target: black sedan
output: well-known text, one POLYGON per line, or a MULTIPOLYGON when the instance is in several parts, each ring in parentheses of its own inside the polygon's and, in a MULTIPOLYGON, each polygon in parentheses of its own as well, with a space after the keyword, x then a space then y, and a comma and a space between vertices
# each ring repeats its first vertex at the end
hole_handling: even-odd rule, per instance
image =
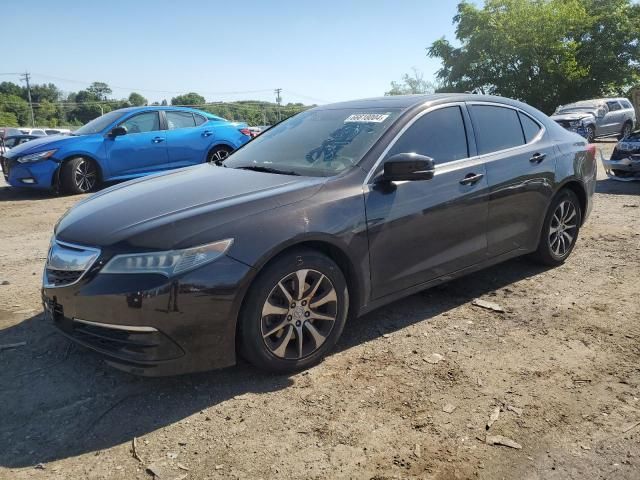
POLYGON ((76 205, 56 225, 44 273, 42 293, 47 316, 70 338, 105 355, 113 366, 138 374, 166 375, 233 365, 239 353, 258 367, 281 373, 306 368, 321 360, 335 345, 348 318, 356 317, 404 296, 516 256, 530 254, 547 265, 560 265, 572 253, 580 228, 591 210, 596 176, 595 149, 580 136, 567 131, 531 106, 504 98, 461 94, 377 98, 316 107, 280 123, 247 144, 218 166, 210 164, 170 172, 109 188, 76 205))

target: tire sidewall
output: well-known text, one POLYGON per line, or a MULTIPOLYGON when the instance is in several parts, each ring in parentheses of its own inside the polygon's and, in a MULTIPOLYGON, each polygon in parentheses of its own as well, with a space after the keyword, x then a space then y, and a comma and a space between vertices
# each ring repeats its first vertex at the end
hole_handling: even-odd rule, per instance
POLYGON ((218 151, 223 150, 221 151, 225 151, 230 155, 233 151, 234 150, 225 145, 217 145, 211 148, 210 148, 207 154, 205 161, 207 163, 215 163, 216 161, 217 160, 213 160, 213 155, 218 151))
POLYGON ((595 141, 596 137, 595 131, 595 127, 591 125, 587 126, 587 139, 589 143, 593 143, 595 141))
POLYGON ((331 259, 319 252, 312 250, 300 250, 287 253, 266 266, 253 283, 248 293, 240 313, 239 338, 240 354, 259 368, 279 373, 293 372, 304 369, 316 364, 334 347, 342 333, 348 313, 349 295, 345 278, 339 267, 331 259), (262 338, 261 325, 263 304, 274 287, 283 277, 303 268, 316 270, 328 277, 333 284, 338 298, 337 313, 332 331, 320 348, 308 356, 298 360, 286 360, 277 357, 270 352, 262 338))
POLYGON ((92 192, 99 186, 99 171, 93 160, 82 157, 75 157, 66 161, 61 168, 61 179, 62 189, 65 193, 72 194, 83 194, 92 192), (96 170, 96 182, 90 190, 86 191, 81 190, 77 185, 75 179, 75 171, 77 167, 82 162, 91 162, 96 170))

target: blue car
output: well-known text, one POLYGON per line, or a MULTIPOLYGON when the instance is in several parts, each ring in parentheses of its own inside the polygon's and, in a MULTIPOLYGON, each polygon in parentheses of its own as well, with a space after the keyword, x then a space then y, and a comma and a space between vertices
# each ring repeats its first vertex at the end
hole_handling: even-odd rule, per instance
POLYGON ((85 193, 93 190, 103 183, 130 179, 170 169, 178 168, 205 162, 218 162, 251 139, 251 133, 246 124, 232 122, 203 111, 178 107, 150 106, 126 108, 110 112, 86 124, 71 135, 57 135, 38 138, 7 151, 0 159, 5 180, 12 186, 39 189, 51 189, 68 193, 85 193))

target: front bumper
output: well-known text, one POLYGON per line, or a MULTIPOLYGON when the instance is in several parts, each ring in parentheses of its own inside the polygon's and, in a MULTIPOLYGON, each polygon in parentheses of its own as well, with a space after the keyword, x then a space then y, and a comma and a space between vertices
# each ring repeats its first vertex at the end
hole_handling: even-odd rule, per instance
POLYGON ((235 341, 236 321, 242 299, 253 272, 252 268, 224 255, 212 263, 172 279, 157 274, 99 274, 100 261, 77 283, 64 287, 42 287, 42 297, 46 315, 60 331, 72 340, 106 356, 108 363, 115 367, 135 374, 151 376, 172 375, 225 367, 235 364, 235 341))
POLYGON ((60 164, 54 160, 50 159, 29 163, 22 164, 13 159, 8 159, 3 156, 0 160, 5 181, 11 186, 24 188, 49 189, 54 185, 55 174, 60 164))
POLYGON ((631 154, 627 157, 615 160, 609 160, 601 159, 606 173, 611 179, 622 181, 636 181, 640 180, 640 154, 631 154))

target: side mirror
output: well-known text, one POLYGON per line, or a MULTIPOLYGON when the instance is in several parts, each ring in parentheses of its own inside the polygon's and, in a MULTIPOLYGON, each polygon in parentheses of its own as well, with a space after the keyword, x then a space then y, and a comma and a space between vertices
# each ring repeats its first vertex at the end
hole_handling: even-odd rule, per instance
POLYGON ((435 171, 434 161, 430 157, 414 153, 401 153, 391 156, 384 164, 384 169, 376 178, 376 182, 412 181, 429 180, 433 178, 435 171))
POLYGON ((109 136, 114 138, 118 136, 126 135, 127 133, 127 128, 123 126, 116 126, 109 132, 109 136))

